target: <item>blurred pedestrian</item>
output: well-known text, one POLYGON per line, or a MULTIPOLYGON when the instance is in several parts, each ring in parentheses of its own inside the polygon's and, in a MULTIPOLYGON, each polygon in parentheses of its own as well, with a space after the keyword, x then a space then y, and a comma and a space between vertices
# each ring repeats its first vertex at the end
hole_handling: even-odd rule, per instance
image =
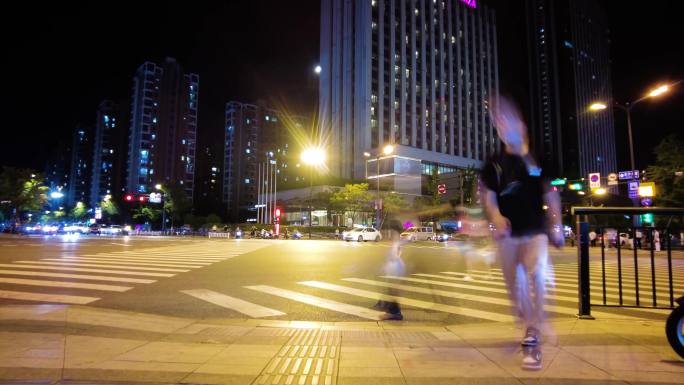
POLYGON ((653 239, 655 251, 661 251, 661 243, 660 234, 658 230, 656 229, 654 229, 653 234, 653 239))
POLYGON ((588 237, 589 235, 590 245, 591 247, 595 247, 596 246, 597 236, 596 232, 593 230, 589 232, 588 237))
MULTIPOLYGON (((402 246, 405 241, 395 241, 390 248, 383 269, 383 274, 389 276, 396 276, 400 277, 406 274, 406 270, 404 262, 401 256, 402 246)), ((389 301, 379 300, 374 307, 377 309, 384 310, 385 314, 381 318, 381 320, 403 320, 403 315, 402 315, 399 303, 395 301, 389 301)), ((396 290, 392 288, 389 288, 387 293, 391 296, 396 296, 396 290)))
POLYGON ((538 370, 542 368, 540 342, 540 333, 544 320, 544 302, 548 263, 547 246, 550 240, 555 247, 562 247, 564 240, 561 221, 559 193, 553 191, 541 168, 530 152, 527 137, 527 128, 520 114, 511 101, 501 98, 497 103, 490 103, 492 116, 500 139, 504 145, 504 151, 488 161, 482 172, 482 190, 486 213, 494 228, 493 235, 498 244, 498 254, 502 267, 509 297, 514 307, 515 314, 519 316, 525 331, 522 342, 523 348, 523 369, 538 370))

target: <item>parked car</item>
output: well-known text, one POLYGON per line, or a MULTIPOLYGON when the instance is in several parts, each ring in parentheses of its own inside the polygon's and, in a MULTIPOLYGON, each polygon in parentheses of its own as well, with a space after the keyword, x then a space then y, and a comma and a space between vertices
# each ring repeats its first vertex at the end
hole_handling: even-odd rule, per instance
POLYGON ((349 241, 356 240, 360 242, 363 241, 378 241, 382 239, 382 236, 379 231, 374 228, 370 227, 364 228, 356 228, 348 232, 344 232, 344 240, 349 241))
POLYGON ((439 242, 446 242, 450 240, 452 235, 446 232, 442 232, 437 234, 435 240, 439 242))
POLYGON ((400 239, 412 241, 427 240, 434 240, 436 236, 432 227, 411 227, 400 234, 400 239))

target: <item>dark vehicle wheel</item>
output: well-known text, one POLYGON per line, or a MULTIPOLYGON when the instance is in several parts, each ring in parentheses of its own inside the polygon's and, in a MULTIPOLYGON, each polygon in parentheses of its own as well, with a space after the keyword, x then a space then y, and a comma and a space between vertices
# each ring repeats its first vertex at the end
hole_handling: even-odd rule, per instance
POLYGON ((684 358, 684 337, 683 333, 684 325, 684 306, 682 305, 674 309, 668 318, 666 324, 666 332, 667 338, 674 351, 681 357, 684 358))
POLYGON ((363 236, 359 236, 358 238, 358 242, 363 242, 364 240, 363 241, 363 236))

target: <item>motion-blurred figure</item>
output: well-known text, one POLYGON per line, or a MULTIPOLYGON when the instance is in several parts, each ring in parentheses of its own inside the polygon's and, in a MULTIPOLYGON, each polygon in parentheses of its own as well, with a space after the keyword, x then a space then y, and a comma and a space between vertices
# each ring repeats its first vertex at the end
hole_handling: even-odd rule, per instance
MULTIPOLYGON (((405 264, 401 256, 402 246, 406 241, 398 240, 393 242, 383 266, 383 274, 389 276, 403 276, 406 272, 405 264)), ((383 320, 403 320, 403 316, 398 302, 381 301, 376 302, 375 309, 384 310, 385 314, 380 318, 383 320)), ((397 292, 391 288, 387 290, 390 296, 394 296, 397 292)))
POLYGON ((559 195, 551 189, 540 167, 529 151, 526 126, 513 103, 502 97, 499 103, 491 103, 492 119, 495 123, 499 137, 504 145, 504 151, 487 162, 481 175, 483 199, 487 216, 494 227, 493 234, 498 244, 498 253, 511 302, 526 331, 522 341, 524 357, 522 365, 524 369, 541 370, 540 330, 544 321, 544 307, 545 286, 548 264, 547 245, 550 239, 554 246, 561 247, 564 242, 561 221, 559 195))

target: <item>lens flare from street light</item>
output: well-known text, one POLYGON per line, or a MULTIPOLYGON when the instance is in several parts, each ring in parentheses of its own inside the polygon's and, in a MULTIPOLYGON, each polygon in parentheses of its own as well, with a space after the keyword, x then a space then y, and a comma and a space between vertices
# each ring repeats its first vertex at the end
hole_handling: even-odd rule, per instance
POLYGON ((50 193, 50 197, 54 199, 59 199, 64 197, 64 193, 63 193, 59 191, 54 191, 50 193))
POLYGON ((648 96, 653 97, 659 96, 660 95, 670 90, 668 85, 663 85, 661 86, 660 86, 650 92, 649 92, 648 96))
POLYGON ((301 156, 301 160, 306 164, 314 166, 318 166, 323 164, 325 160, 325 152, 320 148, 309 148, 302 152, 301 156))
POLYGON ((393 153, 394 151, 394 146, 392 145, 387 145, 383 148, 383 152, 385 155, 389 155, 393 153))
POLYGON ((607 105, 603 103, 594 103, 590 105, 589 109, 593 111, 603 110, 607 108, 607 105))
POLYGON ((155 187, 155 189, 160 190, 162 189, 162 185, 160 184, 156 184, 155 187))

